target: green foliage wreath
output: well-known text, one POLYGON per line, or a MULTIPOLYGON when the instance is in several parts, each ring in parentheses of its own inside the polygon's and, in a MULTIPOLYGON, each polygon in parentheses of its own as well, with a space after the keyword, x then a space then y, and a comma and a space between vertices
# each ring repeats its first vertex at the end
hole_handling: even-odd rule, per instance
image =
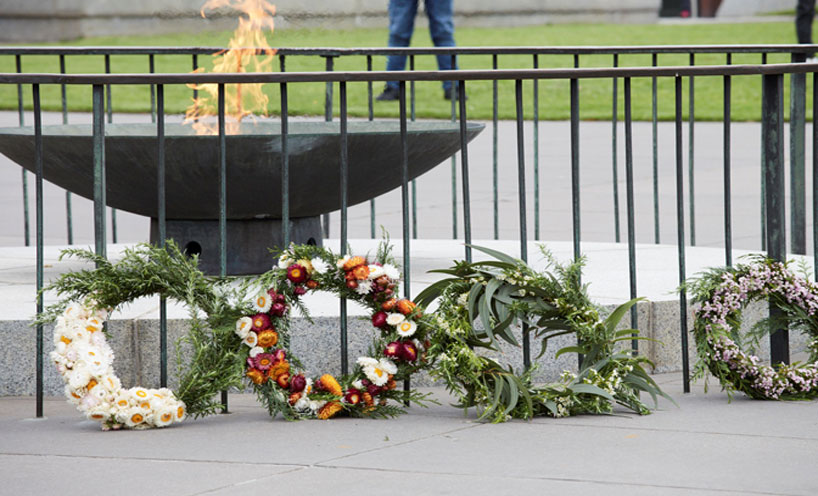
POLYGON ((424 307, 439 298, 439 308, 434 314, 436 326, 428 353, 433 375, 445 381, 448 389, 459 398, 459 408, 478 408, 479 419, 501 422, 511 418, 527 419, 543 415, 558 417, 587 413, 610 413, 614 402, 641 414, 651 413, 649 407, 640 400, 639 392, 647 392, 656 403, 658 395, 670 400, 642 367, 651 364, 647 358, 616 350, 616 342, 633 340, 634 330, 616 330, 617 325, 636 299, 619 307, 606 319, 602 320, 579 281, 583 260, 562 267, 545 251, 554 273, 536 271, 523 262, 491 249, 475 247, 497 259, 470 263, 463 261, 449 269, 435 271, 451 276, 430 286, 416 300, 424 307), (504 367, 478 350, 498 350, 499 339, 520 347, 512 331, 512 324, 527 323, 531 337, 541 341, 541 356, 545 351, 549 339, 566 334, 576 334, 579 345, 559 349, 557 356, 567 353, 584 354, 583 366, 578 373, 564 372, 559 383, 535 385, 530 377, 534 368, 517 373, 511 366, 504 367))

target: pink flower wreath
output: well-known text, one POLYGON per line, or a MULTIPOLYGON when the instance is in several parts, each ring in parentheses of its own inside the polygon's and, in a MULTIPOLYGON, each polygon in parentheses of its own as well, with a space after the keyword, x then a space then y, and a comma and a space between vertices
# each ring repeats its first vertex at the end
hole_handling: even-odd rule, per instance
MULTIPOLYGON (((757 256, 751 264, 741 264, 731 267, 708 270, 686 286, 698 306, 695 311, 694 335, 699 359, 695 369, 694 378, 702 377, 708 371, 717 378, 726 392, 740 391, 755 399, 809 399, 818 397, 818 285, 789 271, 787 264, 757 256), (789 324, 790 329, 800 329, 812 339, 809 345, 811 353, 807 364, 775 365, 762 364, 757 356, 743 352, 739 345, 744 337, 740 335, 741 313, 749 302, 767 298, 783 312, 783 323, 789 324)), ((769 326, 756 325, 758 332, 751 333, 756 341, 760 332, 768 333, 769 326)))

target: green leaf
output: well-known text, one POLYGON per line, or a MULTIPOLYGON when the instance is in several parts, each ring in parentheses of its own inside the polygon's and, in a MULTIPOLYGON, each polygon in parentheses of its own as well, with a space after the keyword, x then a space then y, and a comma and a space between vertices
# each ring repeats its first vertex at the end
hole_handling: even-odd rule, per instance
POLYGON ((445 278, 430 285, 421 292, 414 300, 416 304, 426 307, 441 295, 444 290, 452 284, 460 281, 460 278, 445 278))
POLYGON ((615 332, 617 326, 627 311, 629 311, 631 307, 640 301, 644 301, 646 299, 639 297, 641 298, 635 298, 627 302, 620 305, 605 319, 604 323, 606 328, 609 333, 615 332))
POLYGON ((591 394, 602 397, 610 401, 615 402, 615 398, 611 394, 595 385, 589 384, 579 383, 568 386, 568 389, 575 393, 580 394, 591 394))
POLYGON ((485 247, 474 245, 469 245, 474 249, 490 255, 499 260, 516 266, 522 262, 506 254, 496 250, 485 247))
POLYGON ((555 359, 559 358, 562 355, 566 353, 575 353, 580 354, 585 352, 585 348, 578 346, 568 346, 562 348, 555 353, 555 359))

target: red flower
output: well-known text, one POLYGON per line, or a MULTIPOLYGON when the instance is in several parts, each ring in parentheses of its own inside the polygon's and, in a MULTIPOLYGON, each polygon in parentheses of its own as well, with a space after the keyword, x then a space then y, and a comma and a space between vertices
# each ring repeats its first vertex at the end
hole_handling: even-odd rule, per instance
POLYGON ((275 302, 271 307, 270 313, 276 316, 282 317, 286 314, 287 308, 286 304, 279 302, 275 302))
POLYGON ((281 374, 276 378, 276 381, 281 388, 286 389, 289 387, 290 374, 286 372, 281 374))
POLYGON ((257 331, 261 331, 270 328, 271 324, 270 317, 266 314, 262 314, 260 313, 253 316, 252 319, 253 330, 257 331))
POLYGON ((303 286, 295 286, 293 290, 294 294, 298 296, 304 295, 307 291, 303 286))
POLYGON ((274 360, 274 355, 267 353, 259 353, 253 358, 254 368, 255 368, 261 371, 265 371, 271 368, 273 364, 274 360))
POLYGON ((387 324, 387 312, 380 311, 375 313, 372 317, 372 323, 374 327, 379 328, 384 328, 387 324))
POLYGON ((356 405, 361 401, 361 394, 359 390, 352 388, 347 391, 344 397, 344 401, 349 404, 356 405))
POLYGON ((291 282, 295 284, 299 284, 305 282, 308 276, 307 272, 305 268, 299 264, 291 264, 287 269, 287 277, 291 282))
POLYGON ((399 352, 400 357, 405 360, 411 362, 415 361, 417 358, 417 348, 414 343, 410 341, 402 342, 399 352))
POLYGON ((299 375, 294 376, 290 379, 289 388, 292 393, 298 393, 304 390, 306 386, 306 379, 303 375, 299 374, 299 375))
POLYGON ((402 350, 402 345, 399 341, 395 341, 388 344, 384 350, 384 355, 391 358, 396 358, 401 356, 402 350))

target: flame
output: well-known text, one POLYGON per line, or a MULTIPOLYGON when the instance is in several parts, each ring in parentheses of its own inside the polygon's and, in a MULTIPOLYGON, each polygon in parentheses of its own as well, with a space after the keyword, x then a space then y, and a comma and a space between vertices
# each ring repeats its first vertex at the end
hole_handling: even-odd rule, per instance
MULTIPOLYGON (((245 15, 239 17, 239 25, 229 43, 228 49, 213 54, 214 59, 213 72, 220 73, 271 72, 275 50, 268 44, 265 30, 273 31, 274 25, 275 6, 264 0, 209 0, 202 6, 201 15, 205 18, 205 10, 229 6, 245 15)), ((225 130, 227 134, 238 134, 241 122, 245 118, 255 119, 256 114, 266 117, 268 98, 262 91, 262 83, 234 84, 225 85, 225 130)), ((188 87, 201 91, 202 95, 194 99, 185 114, 184 124, 190 124, 198 134, 218 134, 218 125, 211 117, 218 115, 218 84, 188 84, 188 87)), ((192 72, 204 72, 203 67, 192 72)))

